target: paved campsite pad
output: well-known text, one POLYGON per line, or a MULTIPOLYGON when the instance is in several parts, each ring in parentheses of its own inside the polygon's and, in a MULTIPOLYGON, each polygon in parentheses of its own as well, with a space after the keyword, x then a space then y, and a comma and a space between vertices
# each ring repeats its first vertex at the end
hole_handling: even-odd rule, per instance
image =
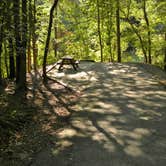
POLYGON ((107 65, 98 63, 89 63, 89 65, 80 65, 81 69, 76 73, 71 70, 67 70, 62 73, 57 73, 56 78, 57 78, 77 90, 81 91, 82 95, 78 102, 73 109, 73 115, 71 121, 71 125, 65 128, 56 134, 59 141, 53 146, 51 146, 39 153, 34 160, 32 165, 51 165, 79 165, 77 166, 100 165, 165 165, 166 159, 165 153, 166 149, 165 134, 165 103, 166 95, 164 87, 159 84, 155 77, 153 79, 153 74, 146 72, 141 66, 134 64, 111 64, 107 65))
POLYGON ((52 71, 50 75, 82 94, 78 101, 72 108, 72 114, 69 125, 55 133, 53 143, 34 156, 34 158, 31 163, 31 166, 157 166, 166 166, 166 92, 165 85, 160 84, 158 80, 166 78, 165 74, 161 72, 161 78, 157 77, 146 69, 145 69, 144 65, 128 63, 120 64, 116 63, 112 64, 92 63, 80 63, 80 68, 77 72, 70 69, 66 69, 62 72, 52 71))

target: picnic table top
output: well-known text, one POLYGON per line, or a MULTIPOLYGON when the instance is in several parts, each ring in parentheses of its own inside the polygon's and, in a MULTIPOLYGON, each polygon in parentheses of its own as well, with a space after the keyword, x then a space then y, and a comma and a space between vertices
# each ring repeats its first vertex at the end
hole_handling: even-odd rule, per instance
POLYGON ((60 59, 66 59, 70 60, 71 59, 75 59, 73 57, 69 56, 65 56, 60 59))

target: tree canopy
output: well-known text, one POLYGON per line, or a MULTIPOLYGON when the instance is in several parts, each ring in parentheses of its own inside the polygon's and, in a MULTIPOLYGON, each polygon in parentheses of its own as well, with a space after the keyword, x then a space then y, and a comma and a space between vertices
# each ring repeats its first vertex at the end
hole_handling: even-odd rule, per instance
POLYGON ((17 89, 25 89, 26 85, 26 73, 31 71, 32 69, 35 71, 43 65, 56 62, 61 57, 65 55, 71 55, 78 59, 92 59, 96 61, 107 62, 126 62, 128 61, 154 64, 166 70, 166 2, 163 0, 126 0, 122 1, 110 0, 31 0, 25 0, 1 0, 0 5, 0 83, 5 78, 16 79, 17 89))

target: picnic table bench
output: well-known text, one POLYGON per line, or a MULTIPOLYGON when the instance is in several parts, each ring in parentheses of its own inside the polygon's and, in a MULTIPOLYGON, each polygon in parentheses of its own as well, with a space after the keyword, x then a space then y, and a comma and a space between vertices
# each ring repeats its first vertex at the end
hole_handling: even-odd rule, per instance
POLYGON ((60 65, 58 69, 59 70, 61 70, 62 69, 64 65, 71 65, 72 66, 74 70, 78 70, 77 69, 79 66, 78 67, 79 61, 74 59, 75 58, 68 56, 64 56, 66 57, 62 57, 60 61, 59 60, 57 64, 60 65))

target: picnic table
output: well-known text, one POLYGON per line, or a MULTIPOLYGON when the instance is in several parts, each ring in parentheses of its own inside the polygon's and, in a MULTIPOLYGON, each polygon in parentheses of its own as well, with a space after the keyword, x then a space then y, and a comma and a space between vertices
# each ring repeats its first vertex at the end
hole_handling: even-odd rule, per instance
POLYGON ((62 57, 61 60, 57 63, 60 65, 58 69, 59 70, 61 70, 62 69, 64 65, 71 65, 75 71, 76 69, 77 71, 79 61, 75 60, 74 58, 69 56, 64 56, 66 57, 62 57))

